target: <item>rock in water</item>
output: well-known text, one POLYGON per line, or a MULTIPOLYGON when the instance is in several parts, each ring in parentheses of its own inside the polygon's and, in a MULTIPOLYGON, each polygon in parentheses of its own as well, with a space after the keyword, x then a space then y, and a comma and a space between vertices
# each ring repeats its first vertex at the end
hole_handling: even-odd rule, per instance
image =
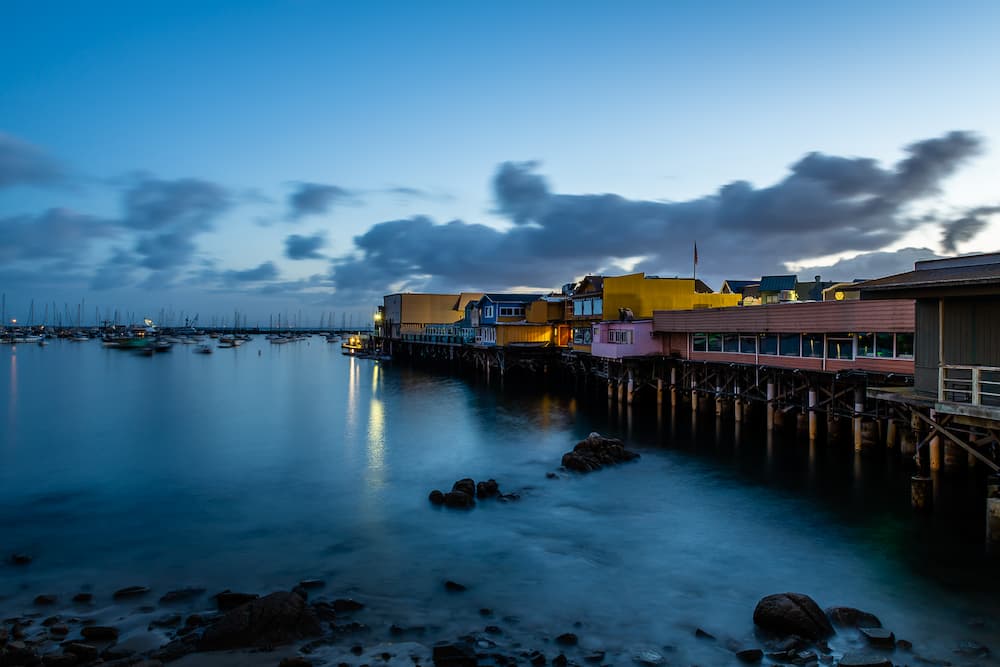
POLYGON ((562 465, 567 469, 579 472, 588 472, 597 470, 606 465, 611 465, 632 460, 639 458, 639 454, 625 449, 621 440, 606 438, 597 433, 592 433, 584 440, 579 442, 572 451, 565 454, 562 459, 562 465))
POLYGON ((125 588, 117 590, 113 595, 113 599, 122 599, 142 596, 151 590, 145 586, 130 586, 125 588))
POLYGON ((493 478, 488 480, 479 482, 476 486, 476 494, 479 499, 484 499, 494 497, 500 495, 498 484, 493 478))
POLYGON ((475 653, 466 645, 454 643, 448 644, 440 644, 433 647, 432 657, 435 667, 477 667, 477 661, 475 653))
POLYGON ((461 491, 453 491, 444 495, 444 503, 447 507, 465 509, 470 509, 475 506, 475 500, 472 494, 468 494, 461 491))
POLYGON ((813 640, 822 639, 834 634, 830 621, 812 598, 803 594, 789 592, 767 596, 759 601, 754 611, 753 618, 754 623, 765 630, 781 636, 796 635, 813 640))
POLYGON ((891 648, 895 646, 895 638, 894 633, 883 628, 861 628, 860 631, 872 646, 891 648))
POLYGON ((825 610, 827 615, 835 625, 844 627, 867 628, 878 628, 882 627, 880 620, 873 614, 851 607, 831 607, 825 610))
POLYGON ((198 644, 198 650, 218 650, 256 646, 278 645, 321 634, 322 628, 313 611, 300 596, 287 592, 275 592, 229 611, 207 629, 198 644))
POLYGON ((892 663, 887 657, 870 655, 857 653, 848 653, 843 656, 839 663, 840 667, 891 667, 892 663))
POLYGON ((465 478, 455 482, 452 491, 455 492, 461 492, 474 497, 476 493, 476 484, 474 480, 470 478, 465 478))
POLYGON ((229 611, 259 598, 258 594, 253 594, 233 592, 228 589, 219 593, 214 596, 217 606, 220 611, 229 611))
POLYGON ((428 498, 431 503, 437 505, 442 505, 445 501, 445 495, 439 490, 436 489, 431 491, 428 498))

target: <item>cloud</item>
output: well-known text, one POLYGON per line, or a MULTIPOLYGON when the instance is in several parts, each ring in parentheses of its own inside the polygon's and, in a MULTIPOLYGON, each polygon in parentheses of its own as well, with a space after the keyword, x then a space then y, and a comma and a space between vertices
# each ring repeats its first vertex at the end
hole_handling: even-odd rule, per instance
POLYGON ((0 189, 17 185, 50 185, 63 179, 65 175, 62 166, 38 148, 13 136, 0 132, 0 189))
POLYGON ((353 194, 346 189, 333 185, 303 182, 298 184, 297 189, 288 197, 289 211, 288 218, 294 221, 310 215, 316 215, 325 213, 335 204, 352 200, 353 194))
POLYGON ((947 252, 957 252, 956 244, 972 240, 986 225, 989 217, 1000 214, 1000 206, 986 206, 970 209, 956 219, 942 222, 942 248, 947 252))
POLYGON ((0 260, 10 263, 52 259, 79 259, 94 240, 113 237, 119 232, 113 223, 64 208, 53 208, 37 216, 23 215, 0 218, 0 260))
POLYGON ((869 253, 881 250, 926 221, 911 216, 911 205, 938 192, 944 180, 980 151, 981 139, 967 132, 953 132, 906 146, 903 159, 887 168, 872 159, 809 153, 791 165, 784 179, 764 188, 742 180, 726 184, 710 195, 679 202, 630 200, 614 194, 565 195, 553 192, 535 162, 504 162, 492 180, 497 212, 509 219, 514 227, 505 231, 461 221, 438 224, 423 216, 378 223, 356 239, 354 252, 332 261, 331 275, 339 296, 351 291, 373 298, 401 285, 408 289, 504 288, 519 285, 553 286, 615 263, 618 258, 645 257, 635 269, 661 275, 691 275, 693 242, 697 241, 700 254, 699 275, 740 278, 782 271, 786 262, 847 252, 869 253))
POLYGON ((222 278, 225 283, 243 283, 268 281, 276 279, 279 274, 277 267, 273 262, 267 261, 252 269, 240 270, 230 270, 222 273, 222 278))
POLYGON ((322 233, 318 233, 312 236, 290 235, 285 240, 285 256, 293 260, 321 259, 325 256, 317 251, 326 245, 326 236, 322 233))
POLYGON ((940 258, 932 249, 908 247, 894 251, 881 251, 861 254, 855 257, 841 260, 831 265, 802 267, 797 273, 801 280, 812 280, 816 275, 820 275, 824 281, 849 281, 857 279, 869 279, 911 271, 916 261, 940 258))
MULTIPOLYGON (((231 206, 231 197, 226 189, 214 183, 192 178, 169 180, 142 177, 123 193, 123 216, 120 222, 122 226, 137 233, 134 251, 138 256, 137 265, 156 271, 165 271, 186 266, 192 259, 196 251, 195 236, 211 230, 216 219, 231 206)), ((158 279, 171 279, 165 274, 158 279)))

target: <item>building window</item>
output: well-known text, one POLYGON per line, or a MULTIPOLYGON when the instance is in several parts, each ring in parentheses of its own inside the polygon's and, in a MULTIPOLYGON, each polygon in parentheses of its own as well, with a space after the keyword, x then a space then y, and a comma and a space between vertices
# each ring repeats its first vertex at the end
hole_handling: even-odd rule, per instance
POLYGON ((800 341, 800 334, 780 334, 780 356, 801 356, 800 341))
POLYGON ((897 358, 909 359, 913 359, 914 341, 914 333, 897 333, 895 336, 896 347, 895 349, 897 358))
POLYGON ((697 352, 702 352, 707 351, 707 338, 706 334, 702 333, 695 333, 693 336, 693 350, 697 352))
POLYGON ((494 315, 494 307, 491 305, 489 305, 484 308, 484 317, 487 318, 492 318, 494 315))
POLYGON ((600 296, 593 299, 593 315, 603 315, 603 300, 600 296))
POLYGON ((709 333, 708 336, 708 352, 722 352, 722 334, 716 333, 709 333))
POLYGON ((577 327, 573 328, 573 343, 580 345, 590 345, 592 342, 592 329, 589 327, 577 327))
POLYGON ((583 300, 573 300, 573 312, 574 316, 583 316, 583 300))
POLYGON ((752 335, 751 336, 741 335, 739 338, 740 352, 747 354, 756 354, 757 350, 757 337, 752 335))
POLYGON ((480 329, 480 338, 482 343, 496 343, 496 329, 492 327, 486 327, 480 329))
POLYGON ((523 317, 525 313, 525 310, 524 306, 499 306, 499 317, 523 317))
POLYGON ((778 338, 777 334, 762 334, 760 338, 760 354, 765 355, 778 355, 778 338))
POLYGON ((875 344, 876 356, 880 358, 892 358, 894 355, 894 342, 895 336, 891 333, 877 333, 875 336, 875 344))
POLYGON ((875 333, 859 333, 857 336, 857 357, 876 357, 875 342, 875 333))
POLYGON ((608 332, 608 343, 619 344, 625 344, 629 345, 633 344, 633 331, 629 329, 625 330, 610 329, 608 332))
POLYGON ((852 360, 854 357, 854 339, 847 334, 829 334, 827 340, 827 358, 835 360, 852 360))
POLYGON ((728 333, 723 335, 723 352, 738 353, 739 351, 739 338, 737 334, 730 334, 728 333))
POLYGON ((802 339, 802 357, 822 358, 824 353, 823 346, 823 334, 803 334, 802 339))

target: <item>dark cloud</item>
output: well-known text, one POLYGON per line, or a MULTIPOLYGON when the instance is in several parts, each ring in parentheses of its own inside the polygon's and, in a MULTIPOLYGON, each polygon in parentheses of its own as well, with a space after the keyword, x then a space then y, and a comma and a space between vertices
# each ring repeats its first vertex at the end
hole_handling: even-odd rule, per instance
POLYGON ((374 297, 391 289, 448 289, 557 285, 625 258, 642 257, 637 269, 660 275, 691 275, 693 242, 699 243, 699 276, 750 277, 784 270, 784 262, 848 252, 870 253, 890 245, 923 222, 909 215, 910 205, 937 192, 943 180, 981 150, 979 137, 965 132, 954 132, 906 146, 906 156, 893 167, 881 167, 875 160, 810 153, 791 166, 788 175, 778 183, 761 189, 745 181, 734 182, 705 197, 677 202, 629 200, 614 194, 566 195, 552 192, 534 161, 501 163, 493 180, 496 210, 515 224, 508 231, 457 221, 438 226, 425 216, 379 223, 355 239, 355 253, 334 260, 331 275, 339 295, 354 291, 374 297))
POLYGON ((970 209, 958 218, 942 222, 942 248, 947 252, 956 252, 957 244, 971 240, 986 226, 989 217, 1000 214, 1000 206, 988 206, 970 209))
POLYGON ((64 172, 61 165, 35 146, 0 131, 0 189, 16 185, 47 185, 55 183, 64 178, 64 172))
POLYGON ((275 280, 279 274, 277 267, 273 262, 267 261, 252 269, 240 270, 230 270, 222 273, 223 281, 227 283, 248 283, 275 280))
POLYGON ((333 185, 303 182, 298 184, 297 189, 288 197, 289 211, 288 216, 290 220, 297 220, 306 216, 326 213, 333 204, 346 202, 353 200, 353 194, 346 189, 333 185))
MULTIPOLYGON (((216 219, 231 206, 231 197, 226 189, 214 183, 192 178, 169 180, 142 177, 128 188, 123 195, 123 211, 122 226, 137 233, 134 251, 138 256, 137 265, 156 271, 166 271, 181 268, 190 263, 197 249, 195 239, 197 235, 211 230, 216 219)), ((170 276, 165 274, 153 279, 158 280, 171 280, 170 276)))
POLYGON ((53 208, 37 216, 25 215, 0 218, 0 260, 10 263, 51 259, 72 259, 81 257, 94 240, 113 237, 119 232, 113 223, 63 208, 53 208))
POLYGON ((325 257, 318 251, 326 245, 326 236, 322 232, 311 236, 291 235, 285 239, 285 256, 293 260, 321 259, 325 257))
POLYGON ((869 279, 906 272, 913 270, 915 262, 928 259, 935 259, 940 256, 929 248, 915 248, 911 247, 892 251, 881 251, 862 254, 852 258, 840 260, 831 265, 804 267, 797 272, 801 280, 812 280, 816 275, 820 275, 824 281, 851 281, 857 279, 869 279))

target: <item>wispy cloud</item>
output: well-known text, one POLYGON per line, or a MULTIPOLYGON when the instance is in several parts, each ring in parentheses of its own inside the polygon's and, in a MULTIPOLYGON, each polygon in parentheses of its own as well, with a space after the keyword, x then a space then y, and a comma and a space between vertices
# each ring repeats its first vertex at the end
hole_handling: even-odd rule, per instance
POLYGON ((311 236, 293 235, 288 236, 285 240, 285 256, 293 260, 322 259, 325 257, 318 251, 326 245, 326 235, 322 232, 311 236))
POLYGON ((25 185, 44 186, 59 182, 65 177, 65 171, 59 163, 40 149, 11 135, 0 132, 0 189, 17 185, 25 185))
POLYGON ((293 221, 312 215, 320 215, 328 212, 331 207, 339 203, 349 203, 355 201, 354 194, 350 191, 335 185, 304 182, 297 184, 296 190, 288 196, 289 209, 288 218, 293 221))

